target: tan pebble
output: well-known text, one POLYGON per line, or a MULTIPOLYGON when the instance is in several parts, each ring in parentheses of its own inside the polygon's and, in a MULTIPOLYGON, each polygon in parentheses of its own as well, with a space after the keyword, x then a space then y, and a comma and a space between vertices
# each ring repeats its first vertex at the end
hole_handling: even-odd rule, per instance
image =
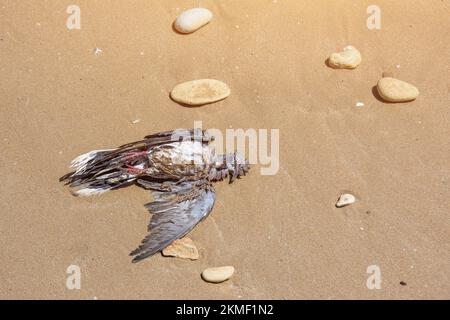
POLYGON ((331 54, 328 60, 328 63, 331 67, 341 69, 354 69, 360 64, 362 60, 360 52, 356 48, 352 46, 346 46, 342 52, 334 53, 331 54))
POLYGON ((182 239, 176 240, 162 251, 162 255, 168 257, 176 257, 184 259, 196 260, 200 257, 197 249, 194 243, 191 239, 186 237, 182 239))
POLYGON ((181 33, 191 33, 197 30, 211 21, 213 14, 208 9, 202 8, 194 8, 185 11, 178 16, 174 23, 174 26, 177 31, 181 33))
POLYGON ((231 278, 233 275, 235 271, 234 267, 230 266, 225 266, 223 267, 219 267, 209 268, 205 269, 202 273, 202 277, 204 281, 214 283, 220 283, 225 281, 231 278))
POLYGON ((379 94, 383 100, 390 102, 405 102, 415 100, 419 94, 419 90, 414 86, 406 82, 390 77, 384 77, 378 81, 377 88, 379 94))
POLYGON ((356 202, 356 200, 355 196, 351 194, 345 193, 340 196, 336 204, 336 207, 339 208, 346 206, 347 206, 356 202))
POLYGON ((182 83, 175 86, 171 92, 171 98, 175 101, 183 104, 192 105, 202 105, 215 102, 227 98, 230 94, 230 89, 228 85, 220 81, 212 79, 201 79, 182 83))

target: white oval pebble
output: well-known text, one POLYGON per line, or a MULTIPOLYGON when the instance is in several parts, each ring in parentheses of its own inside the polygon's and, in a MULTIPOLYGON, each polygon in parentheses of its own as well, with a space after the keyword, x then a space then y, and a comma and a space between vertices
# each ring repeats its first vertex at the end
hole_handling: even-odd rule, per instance
POLYGON ((203 26, 210 22, 213 16, 212 12, 207 9, 203 8, 194 8, 185 11, 178 16, 174 23, 174 26, 177 31, 181 33, 191 33, 197 30, 203 26))
POLYGON ((406 82, 390 77, 383 77, 378 81, 377 88, 378 92, 383 99, 389 102, 405 102, 415 100, 419 94, 419 90, 414 86, 406 82))
POLYGON ((162 251, 162 255, 168 257, 176 257, 184 259, 196 260, 200 257, 197 249, 193 241, 190 238, 186 237, 182 239, 176 240, 162 251))
POLYGON ((191 105, 202 105, 215 102, 224 99, 230 95, 230 89, 227 84, 217 80, 211 79, 201 79, 199 80, 195 80, 182 83, 175 86, 171 92, 171 98, 177 102, 184 104, 191 105))
POLYGON ((218 267, 210 268, 205 269, 202 273, 202 277, 205 281, 213 283, 218 283, 223 282, 231 278, 235 271, 234 267, 230 266, 226 266, 222 267, 218 267))
POLYGON ((346 193, 347 194, 342 194, 339 198, 336 204, 336 207, 339 208, 352 204, 356 202, 356 199, 354 195, 346 193))
POLYGON ((360 53, 355 47, 351 46, 346 46, 342 52, 334 53, 331 54, 328 60, 328 64, 333 68, 346 69, 353 69, 357 67, 361 62, 362 58, 360 53))

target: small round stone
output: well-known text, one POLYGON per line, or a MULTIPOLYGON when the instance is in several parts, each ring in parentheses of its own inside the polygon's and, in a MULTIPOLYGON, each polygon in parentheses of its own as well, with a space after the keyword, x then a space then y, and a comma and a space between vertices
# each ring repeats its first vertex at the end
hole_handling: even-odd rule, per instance
POLYGON ((377 86, 377 90, 382 99, 389 102, 405 102, 415 100, 419 94, 419 90, 414 86, 406 82, 390 77, 382 77, 378 82, 377 86))
POLYGON ((234 267, 230 266, 223 266, 225 267, 220 267, 208 268, 203 271, 201 276, 204 281, 212 283, 220 283, 225 281, 231 278, 233 275, 235 271, 234 267))
POLYGON ((193 32, 197 30, 205 25, 210 22, 213 16, 212 12, 207 9, 203 8, 194 8, 185 11, 178 16, 174 23, 174 27, 178 32, 187 34, 193 32))
POLYGON ((345 193, 340 196, 336 204, 336 207, 339 208, 346 206, 347 206, 356 202, 356 198, 354 195, 347 193, 345 193))
POLYGON ((211 79, 202 79, 198 80, 195 80, 182 83, 175 86, 171 92, 171 98, 175 101, 184 104, 196 106, 197 105, 202 105, 212 103, 226 98, 230 95, 231 91, 227 84, 217 80, 211 79))
POLYGON ((360 52, 356 48, 352 46, 346 46, 342 52, 332 53, 328 59, 328 63, 332 68, 343 69, 354 69, 360 64, 362 60, 360 52))

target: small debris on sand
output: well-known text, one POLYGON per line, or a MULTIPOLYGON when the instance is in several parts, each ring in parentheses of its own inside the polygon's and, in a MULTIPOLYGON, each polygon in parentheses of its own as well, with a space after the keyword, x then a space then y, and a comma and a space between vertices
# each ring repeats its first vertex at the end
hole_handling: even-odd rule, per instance
POLYGON ((347 193, 345 193, 340 196, 336 204, 336 207, 339 208, 347 206, 356 202, 356 199, 354 195, 347 193))
POLYGON ((93 49, 93 54, 97 56, 101 54, 103 51, 102 49, 96 47, 96 48, 93 49))

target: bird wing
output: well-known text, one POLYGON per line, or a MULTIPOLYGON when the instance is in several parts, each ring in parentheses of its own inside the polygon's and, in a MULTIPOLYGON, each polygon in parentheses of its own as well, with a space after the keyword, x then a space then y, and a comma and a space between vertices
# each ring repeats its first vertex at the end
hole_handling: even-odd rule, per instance
POLYGON ((216 196, 212 185, 207 180, 173 183, 168 191, 164 191, 152 192, 155 200, 145 206, 153 214, 148 229, 149 233, 138 248, 130 253, 133 257, 133 262, 137 262, 154 254, 162 250, 174 241, 181 238, 188 233, 202 220, 210 213, 214 205, 216 196))

